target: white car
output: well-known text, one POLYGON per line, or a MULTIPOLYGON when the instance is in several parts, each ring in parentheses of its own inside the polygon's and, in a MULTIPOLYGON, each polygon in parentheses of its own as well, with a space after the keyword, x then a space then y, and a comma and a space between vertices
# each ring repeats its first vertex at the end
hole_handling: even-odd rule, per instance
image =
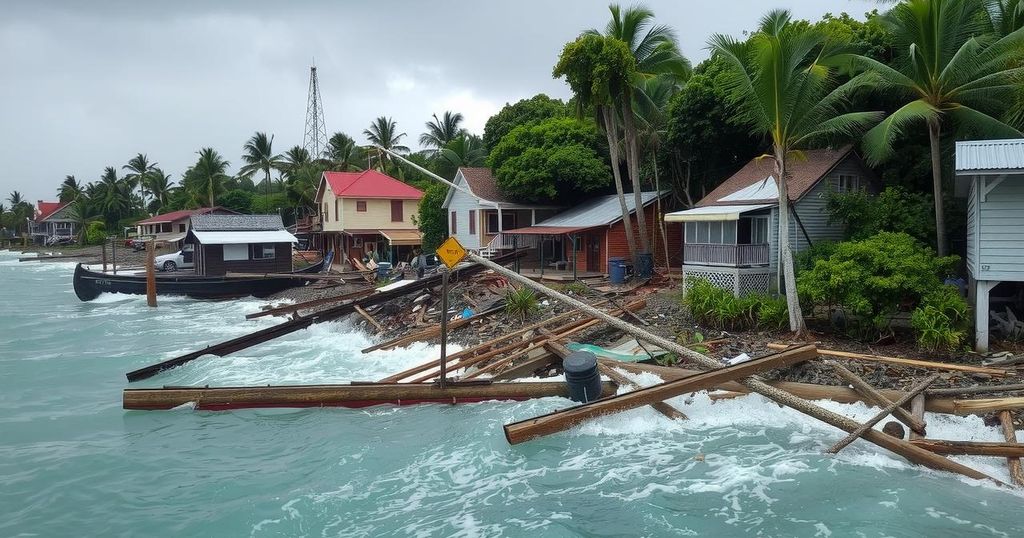
POLYGON ((194 248, 192 244, 186 244, 182 250, 175 252, 155 257, 154 264, 157 270, 172 272, 181 269, 188 269, 194 267, 194 248))

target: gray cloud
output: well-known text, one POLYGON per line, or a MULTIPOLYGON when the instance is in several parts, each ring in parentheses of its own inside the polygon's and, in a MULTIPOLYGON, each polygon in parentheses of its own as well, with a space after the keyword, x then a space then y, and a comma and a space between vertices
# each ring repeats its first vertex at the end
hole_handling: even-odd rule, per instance
MULTIPOLYGON (((362 141, 362 130, 379 114, 394 117, 412 147, 431 113, 452 109, 464 113, 469 130, 480 132, 486 119, 504 104, 541 92, 567 98, 567 88, 549 74, 562 46, 585 28, 603 27, 608 15, 604 1, 432 2, 206 2, 189 0, 152 5, 142 2, 15 2, 6 6, 0 25, 0 116, 3 128, 0 132, 0 194, 20 189, 29 200, 52 199, 63 176, 71 173, 83 181, 94 181, 108 164, 119 167, 137 152, 146 153, 177 180, 201 147, 212 146, 237 166, 242 143, 258 129, 274 133, 277 151, 302 143, 309 65, 316 58, 328 131, 343 131, 362 141)), ((803 19, 845 11, 858 17, 878 4, 867 0, 786 0, 767 4, 756 0, 731 0, 707 3, 647 1, 661 22, 675 27, 683 51, 694 63, 706 57, 705 43, 710 33, 738 34, 751 28, 769 7, 787 7, 803 19)))

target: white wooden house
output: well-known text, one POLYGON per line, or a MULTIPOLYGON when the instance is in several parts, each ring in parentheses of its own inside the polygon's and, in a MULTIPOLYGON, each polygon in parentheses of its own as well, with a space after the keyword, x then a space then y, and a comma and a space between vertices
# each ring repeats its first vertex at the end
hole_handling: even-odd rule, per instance
MULTIPOLYGON (((988 351, 990 310, 990 292, 999 285, 1024 282, 1024 139, 1007 140, 965 141, 956 143, 956 194, 967 197, 966 265, 969 275, 969 295, 975 304, 976 348, 979 352, 988 351)), ((1020 290, 1020 284, 1000 286, 1020 290)))
POLYGON ((501 250, 516 248, 533 248, 537 246, 535 238, 511 236, 500 232, 534 225, 558 212, 558 206, 518 203, 501 193, 489 168, 461 167, 452 182, 458 188, 450 186, 443 206, 447 212, 449 235, 454 236, 465 248, 479 253, 484 256, 490 256, 501 250))
MULTIPOLYGON (((778 185, 773 160, 755 158, 698 202, 694 208, 667 214, 664 221, 684 223, 682 276, 703 278, 738 295, 782 289, 779 249, 778 185)), ((841 149, 805 150, 803 158, 791 158, 787 164, 788 185, 791 213, 789 235, 794 255, 818 241, 843 239, 842 223, 829 223, 826 202, 830 193, 864 189, 869 191, 876 177, 849 145, 841 149)))

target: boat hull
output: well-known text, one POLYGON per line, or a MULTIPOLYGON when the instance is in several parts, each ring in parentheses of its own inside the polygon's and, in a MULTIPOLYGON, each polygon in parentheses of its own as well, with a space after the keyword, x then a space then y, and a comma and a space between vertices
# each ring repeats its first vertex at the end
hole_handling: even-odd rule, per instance
MULTIPOLYGON (((289 277, 249 278, 227 277, 208 277, 177 275, 157 275, 156 282, 156 294, 165 296, 180 295, 203 299, 217 299, 248 296, 263 297, 287 289, 307 285, 311 280, 289 277)), ((146 294, 146 277, 132 274, 113 274, 91 271, 78 263, 74 274, 73 287, 77 297, 82 301, 92 301, 102 293, 146 294)), ((323 265, 322 261, 292 274, 306 274, 317 273, 323 265)))

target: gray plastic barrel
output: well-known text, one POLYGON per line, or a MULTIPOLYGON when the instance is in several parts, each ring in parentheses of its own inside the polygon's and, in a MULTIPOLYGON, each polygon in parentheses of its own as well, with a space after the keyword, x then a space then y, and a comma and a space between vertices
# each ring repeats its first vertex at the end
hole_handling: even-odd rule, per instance
POLYGON ((596 355, 588 351, 578 351, 572 353, 563 359, 563 368, 566 382, 568 386, 571 399, 578 402, 585 403, 601 398, 602 387, 596 355))
POLYGON ((637 265, 635 269, 635 276, 639 279, 648 279, 653 275, 654 267, 653 255, 649 252, 642 252, 637 254, 637 265))
POLYGON ((612 284, 622 284, 625 282, 626 268, 626 263, 625 258, 619 257, 609 258, 608 267, 609 279, 612 284))
POLYGON ((377 273, 378 278, 383 279, 387 279, 389 276, 393 265, 389 262, 378 262, 377 273))

